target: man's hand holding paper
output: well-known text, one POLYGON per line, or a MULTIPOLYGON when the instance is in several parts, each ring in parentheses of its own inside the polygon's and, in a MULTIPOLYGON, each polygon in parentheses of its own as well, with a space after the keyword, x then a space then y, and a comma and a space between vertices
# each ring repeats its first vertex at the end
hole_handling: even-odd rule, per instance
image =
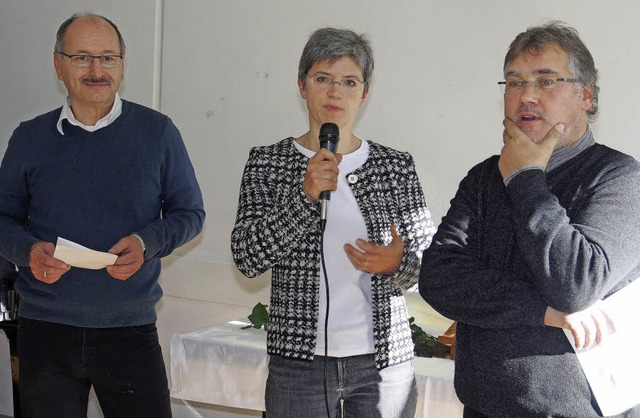
POLYGON ((55 247, 53 243, 47 242, 36 242, 31 248, 29 266, 33 275, 36 279, 48 284, 51 284, 59 280, 61 276, 69 270, 72 267, 59 259, 54 258, 55 247))
POLYGON ((605 416, 616 415, 640 403, 640 396, 637 388, 640 381, 640 363, 637 359, 637 348, 640 343, 640 336, 637 331, 637 322, 639 307, 637 302, 640 297, 640 280, 636 280, 621 290, 583 311, 570 314, 559 312, 548 308, 545 320, 546 325, 563 328, 568 339, 575 351, 600 408, 605 416))
POLYGON ((121 280, 126 280, 139 270, 144 261, 144 254, 141 240, 133 236, 128 236, 123 238, 109 250, 110 255, 116 254, 119 255, 117 259, 113 265, 107 267, 107 272, 116 279, 121 280))
POLYGON ((72 241, 59 237, 56 244, 53 257, 66 263, 70 266, 81 268, 98 270, 114 264, 117 258, 117 255, 107 253, 93 250, 80 245, 72 241))
POLYGON ((545 317, 545 325, 566 329, 571 333, 573 346, 577 349, 587 349, 600 344, 607 336, 616 332, 616 326, 606 306, 601 301, 586 309, 580 312, 570 313, 561 312, 548 306, 545 317))
POLYGON ((141 241, 133 236, 126 236, 119 241, 107 252, 96 251, 66 239, 59 237, 55 246, 51 243, 45 242, 39 242, 33 245, 30 254, 30 267, 35 278, 48 284, 54 283, 72 267, 98 270, 106 267, 108 273, 117 280, 126 280, 139 270, 145 260, 141 241))

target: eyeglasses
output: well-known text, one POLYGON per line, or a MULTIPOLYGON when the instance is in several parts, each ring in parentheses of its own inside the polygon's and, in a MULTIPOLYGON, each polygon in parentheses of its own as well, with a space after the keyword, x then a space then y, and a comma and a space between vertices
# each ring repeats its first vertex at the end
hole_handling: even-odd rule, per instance
POLYGON ((353 93, 357 92, 360 85, 368 83, 365 81, 361 81, 354 77, 342 79, 341 81, 335 80, 328 76, 324 74, 316 74, 314 75, 307 75, 307 77, 311 79, 313 85, 317 87, 327 89, 332 85, 337 84, 342 91, 346 93, 353 93))
POLYGON ((540 77, 534 80, 515 80, 499 81, 498 83, 501 87, 502 91, 504 95, 518 95, 523 92, 528 84, 531 84, 533 88, 537 90, 541 93, 549 93, 555 90, 561 82, 567 82, 576 83, 581 82, 577 79, 571 78, 558 78, 540 77))
POLYGON ((71 65, 78 68, 87 68, 91 67, 94 59, 98 59, 101 67, 107 69, 118 68, 122 63, 123 59, 123 55, 104 55, 96 56, 92 55, 76 54, 72 55, 59 51, 55 51, 58 53, 68 58, 69 58, 71 65))

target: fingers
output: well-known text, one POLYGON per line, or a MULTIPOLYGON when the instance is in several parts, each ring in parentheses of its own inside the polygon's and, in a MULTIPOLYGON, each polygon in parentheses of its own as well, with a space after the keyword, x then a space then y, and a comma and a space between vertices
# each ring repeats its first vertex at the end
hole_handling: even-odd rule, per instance
POLYGON ((106 269, 109 275, 116 279, 121 280, 126 280, 130 278, 133 274, 139 270, 141 264, 136 263, 132 262, 132 263, 108 266, 106 269))
POLYGON ((616 332, 616 326, 613 320, 610 316, 604 309, 602 305, 598 303, 582 311, 571 313, 566 313, 558 311, 548 306, 544 321, 545 325, 568 329, 571 333, 573 337, 576 349, 588 349, 594 346, 602 344, 606 340, 607 336, 616 332))
POLYGON ((588 349, 595 345, 599 344, 602 339, 602 336, 599 325, 593 316, 586 315, 576 324, 572 325, 570 329, 574 337, 576 349, 588 349))
POLYGON ((603 309, 599 312, 601 312, 605 322, 607 332, 603 334, 607 335, 616 333, 617 331, 616 323, 610 314, 606 309, 603 309))
POLYGON ((111 254, 115 254, 123 257, 127 256, 136 257, 143 254, 142 245, 140 239, 130 235, 125 237, 121 239, 111 248, 107 251, 111 254))
POLYGON ((576 331, 577 336, 576 341, 576 348, 581 349, 586 349, 592 346, 596 339, 597 329, 593 321, 589 320, 592 318, 586 318, 580 322, 579 326, 576 331))
POLYGON ((334 154, 325 149, 320 149, 315 155, 308 160, 306 173, 303 183, 303 189, 308 199, 314 202, 318 200, 321 192, 327 190, 333 191, 337 189, 339 170, 338 165, 342 159, 342 155, 338 154, 334 154))
POLYGON ((344 244, 344 249, 353 266, 358 270, 370 273, 391 275, 395 273, 400 266, 404 252, 404 242, 401 237, 397 234, 397 229, 395 225, 392 225, 391 230, 392 241, 387 245, 377 245, 362 239, 356 239, 357 248, 349 244, 344 244))
POLYGON ((34 277, 38 280, 45 283, 50 284, 54 283, 59 280, 61 276, 70 270, 71 266, 53 257, 55 246, 53 243, 45 242, 36 242, 31 248, 29 259, 29 266, 34 277))
POLYGON ((548 131, 544 139, 532 139, 515 123, 506 117, 503 121, 504 130, 503 133, 503 144, 498 165, 501 174, 503 178, 508 178, 510 175, 523 167, 538 167, 544 171, 554 150, 561 139, 565 128, 563 124, 559 124, 548 131))
POLYGON ((589 332, 587 326, 588 326, 583 320, 584 315, 580 312, 569 314, 564 314, 564 318, 565 322, 562 327, 569 330, 573 337, 574 341, 574 345, 576 349, 582 349, 588 337, 589 332))
MULTIPOLYGON (((525 140, 533 142, 527 135, 515 122, 508 118, 504 118, 503 123, 504 128, 503 135, 503 141, 505 144, 510 141, 525 140)), ((553 150, 561 139, 565 129, 565 124, 559 123, 549 130, 545 138, 538 144, 542 147, 553 150)))
POLYGON ((616 327, 613 319, 609 316, 607 312, 603 310, 601 306, 595 306, 591 311, 591 317, 592 321, 595 326, 596 334, 594 340, 594 345, 600 345, 606 340, 607 336, 616 332, 616 327))
POLYGON ((397 232, 397 228, 395 224, 392 224, 390 230, 392 238, 392 243, 399 241, 403 241, 401 237, 399 236, 397 232))
POLYGON ((582 311, 566 316, 566 326, 571 332, 575 341, 575 345, 577 349, 588 349, 594 346, 599 345, 605 340, 607 336, 615 331, 615 325, 611 319, 600 307, 596 305, 582 311))
POLYGON ((574 345, 577 350, 582 349, 583 341, 583 336, 582 331, 576 328, 570 328, 570 330, 573 336, 574 341, 574 345))
POLYGON ((314 156, 310 158, 310 160, 319 161, 329 161, 335 163, 336 165, 339 164, 338 157, 339 154, 335 154, 328 150, 323 148, 321 148, 314 156))
POLYGON ((539 143, 539 147, 546 150, 550 155, 555 149, 559 141, 561 141, 563 132, 564 132, 565 126, 564 124, 557 124, 549 131, 543 140, 539 143))
POLYGON ((526 134, 515 122, 508 118, 504 118, 503 121, 504 130, 503 133, 503 142, 506 143, 511 140, 525 140, 532 141, 526 134))
POLYGON ((350 244, 344 244, 343 248, 352 265, 357 270, 365 272, 372 272, 367 268, 370 268, 369 263, 370 259, 370 255, 365 252, 360 251, 350 244))
POLYGON ((106 268, 107 272, 113 277, 119 280, 126 280, 139 270, 144 261, 144 253, 139 239, 132 236, 128 236, 123 238, 108 251, 109 253, 118 255, 115 264, 106 268))
MULTIPOLYGON (((38 280, 48 284, 52 284, 58 281, 71 267, 62 261, 52 257, 56 247, 53 243, 43 242, 36 242, 31 249, 29 266, 34 277, 38 280)), ((120 280, 125 280, 138 271, 144 261, 144 255, 140 241, 131 235, 122 239, 108 251, 110 253, 119 255, 114 266, 109 266, 106 271, 113 277, 120 280)))
POLYGON ((561 123, 560 123, 556 125, 555 125, 553 129, 551 129, 545 138, 543 142, 549 141, 553 141, 554 145, 560 140, 565 129, 565 125, 561 123))
POLYGON ((504 130, 503 133, 503 138, 510 138, 516 133, 521 131, 519 127, 512 120, 508 118, 504 118, 503 121, 504 130))
POLYGON ((381 255, 385 254, 390 247, 397 249, 399 247, 404 248, 404 242, 397 232, 397 228, 395 224, 393 224, 390 229, 392 239, 389 245, 377 245, 362 239, 356 239, 356 245, 363 251, 369 253, 373 255, 381 255))

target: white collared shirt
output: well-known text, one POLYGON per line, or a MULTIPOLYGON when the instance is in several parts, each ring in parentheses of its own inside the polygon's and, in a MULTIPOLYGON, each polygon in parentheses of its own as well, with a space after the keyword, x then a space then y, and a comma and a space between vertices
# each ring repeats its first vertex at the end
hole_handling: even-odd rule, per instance
POLYGON ((107 126, 116 120, 122 114, 122 101, 118 93, 116 91, 114 102, 110 112, 104 117, 97 121, 97 123, 93 126, 88 126, 83 124, 76 119, 71 108, 69 97, 67 96, 57 123, 57 129, 63 136, 64 134, 62 127, 62 120, 67 119, 70 124, 77 126, 87 131, 92 132, 107 126))

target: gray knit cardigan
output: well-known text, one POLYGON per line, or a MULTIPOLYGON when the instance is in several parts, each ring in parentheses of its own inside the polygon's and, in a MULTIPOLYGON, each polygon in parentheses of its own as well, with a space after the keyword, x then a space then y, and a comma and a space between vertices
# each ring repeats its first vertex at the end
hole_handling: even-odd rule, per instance
MULTIPOLYGON (((312 361, 317 337, 319 287, 320 283, 320 204, 311 202, 306 198, 302 186, 308 159, 295 148, 291 137, 272 145, 252 148, 243 174, 236 221, 231 238, 231 248, 237 268, 248 277, 255 277, 272 268, 272 277, 267 344, 269 354, 312 361)), ((404 255, 399 270, 392 276, 372 275, 372 288, 373 329, 376 365, 379 369, 413 359, 413 347, 405 300, 400 290, 416 285, 423 250, 427 248, 435 231, 415 169, 412 156, 369 141, 370 147, 368 160, 353 173, 339 173, 347 178, 366 223, 369 240, 377 244, 387 244, 391 241, 390 226, 396 224, 400 235, 405 242, 404 255)))

